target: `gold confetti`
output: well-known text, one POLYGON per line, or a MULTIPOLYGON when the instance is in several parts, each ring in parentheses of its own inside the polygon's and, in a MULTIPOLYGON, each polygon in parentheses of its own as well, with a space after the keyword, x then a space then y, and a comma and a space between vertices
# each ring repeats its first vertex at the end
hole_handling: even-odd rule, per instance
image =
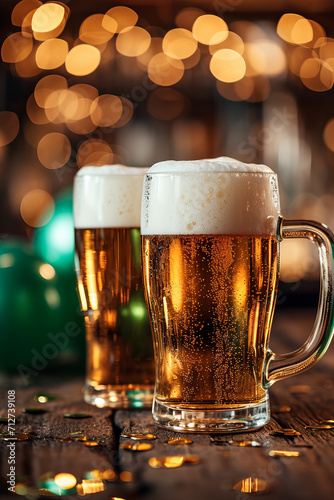
POLYGON ((29 434, 19 433, 14 433, 13 435, 7 434, 4 435, 3 438, 6 441, 24 441, 29 439, 29 434))
POLYGON ((273 433, 272 434, 272 435, 277 436, 285 436, 292 437, 301 435, 301 433, 292 428, 284 428, 279 430, 278 430, 273 433))
POLYGON ((40 403, 47 403, 47 402, 59 399, 59 397, 55 395, 47 393, 42 392, 38 392, 33 395, 33 399, 36 401, 38 401, 40 403))
POLYGON ((334 421, 333 419, 329 419, 324 421, 320 422, 323 424, 330 424, 334 425, 334 421))
POLYGON ((26 408, 22 410, 23 413, 32 414, 43 414, 47 412, 47 410, 43 408, 35 407, 29 407, 31 408, 26 408))
POLYGON ((311 425, 305 426, 305 429, 322 430, 334 430, 334 429, 333 425, 319 424, 314 424, 316 425, 311 425))
POLYGON ((253 440, 251 441, 240 441, 230 440, 229 443, 230 445, 244 447, 262 447, 262 444, 258 442, 253 440))
POLYGON ((300 455, 300 452, 296 451, 275 450, 270 450, 272 451, 269 451, 269 456, 274 457, 296 457, 300 455))
POLYGON ((241 480, 233 486, 233 489, 244 493, 253 493, 262 492, 268 490, 269 486, 269 482, 259 478, 249 477, 241 480))
POLYGON ((134 443, 122 443, 120 446, 120 448, 132 451, 146 451, 151 449, 154 447, 149 443, 143 443, 138 442, 134 443))
POLYGON ((186 464, 191 465, 199 464, 200 460, 199 456, 195 455, 187 455, 185 456, 169 456, 153 457, 149 459, 148 464, 153 468, 176 468, 186 464))
POLYGON ((141 433, 132 433, 126 432, 128 433, 123 433, 122 432, 121 437, 132 438, 130 439, 141 440, 154 440, 158 438, 153 434, 149 433, 145 434, 141 433))
POLYGON ((192 444, 193 442, 193 441, 187 438, 171 438, 166 441, 167 444, 175 445, 179 445, 192 444))
POLYGON ((75 441, 85 442, 87 441, 87 437, 83 435, 81 436, 74 436, 72 437, 76 440, 75 441))
POLYGON ((61 438, 61 442, 73 442, 73 440, 69 437, 63 437, 65 438, 61 438))
POLYGON ((84 445, 88 447, 94 447, 99 446, 99 443, 95 441, 88 441, 84 442, 84 445))

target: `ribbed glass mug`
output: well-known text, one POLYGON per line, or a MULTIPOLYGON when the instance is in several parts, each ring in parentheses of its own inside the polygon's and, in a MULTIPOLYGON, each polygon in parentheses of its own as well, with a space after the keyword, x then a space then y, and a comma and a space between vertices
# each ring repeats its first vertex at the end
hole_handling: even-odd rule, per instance
POLYGON ((300 372, 312 366, 327 349, 333 333, 333 235, 327 227, 315 221, 285 220, 281 215, 276 173, 264 166, 247 166, 225 158, 219 160, 200 162, 163 162, 151 168, 144 181, 141 228, 144 284, 154 340, 156 375, 153 416, 158 425, 175 431, 196 432, 237 432, 255 429, 267 423, 270 417, 268 389, 275 381, 300 372), (309 238, 319 249, 321 277, 320 298, 314 327, 308 340, 296 351, 283 355, 273 354, 268 345, 278 286, 280 241, 286 238, 309 238))

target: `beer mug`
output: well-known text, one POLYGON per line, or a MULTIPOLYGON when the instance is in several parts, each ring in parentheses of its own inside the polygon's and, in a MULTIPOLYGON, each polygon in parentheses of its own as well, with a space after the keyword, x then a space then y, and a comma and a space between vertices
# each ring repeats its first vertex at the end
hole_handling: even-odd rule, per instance
POLYGON ((74 215, 77 277, 79 296, 85 320, 87 351, 87 364, 84 397, 85 401, 98 406, 125 407, 146 407, 152 405, 154 382, 154 364, 152 340, 147 309, 144 297, 141 273, 140 238, 140 215, 143 180, 146 169, 133 168, 117 165, 94 167, 83 167, 77 173, 74 184, 74 215))
POLYGON ((170 430, 192 432, 233 432, 253 430, 269 422, 270 413, 267 389, 276 381, 301 372, 314 364, 327 349, 333 333, 333 235, 326 226, 313 221, 285 220, 281 215, 276 174, 264 165, 246 165, 228 158, 219 158, 214 160, 179 162, 162 162, 153 166, 145 176, 143 194, 141 227, 144 282, 154 340, 156 375, 153 416, 157 424, 170 430), (296 351, 281 355, 273 353, 268 345, 276 298, 279 272, 279 242, 286 238, 308 238, 316 244, 319 250, 321 273, 321 288, 319 305, 314 328, 308 340, 296 351))

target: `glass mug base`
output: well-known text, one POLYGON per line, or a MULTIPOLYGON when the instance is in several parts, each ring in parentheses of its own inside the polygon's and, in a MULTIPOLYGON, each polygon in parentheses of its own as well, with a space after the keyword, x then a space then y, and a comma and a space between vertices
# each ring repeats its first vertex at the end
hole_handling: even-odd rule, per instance
POLYGON ((85 402, 99 407, 124 408, 151 408, 153 399, 154 388, 153 386, 145 385, 144 387, 138 386, 129 387, 125 385, 121 386, 97 385, 88 380, 85 384, 83 392, 85 402))
POLYGON ((266 399, 259 404, 239 405, 234 408, 229 407, 225 409, 188 409, 179 407, 175 405, 167 405, 160 402, 155 399, 153 405, 153 419, 157 425, 166 429, 179 432, 206 433, 231 433, 253 431, 265 425, 270 419, 269 401, 267 396, 266 399))

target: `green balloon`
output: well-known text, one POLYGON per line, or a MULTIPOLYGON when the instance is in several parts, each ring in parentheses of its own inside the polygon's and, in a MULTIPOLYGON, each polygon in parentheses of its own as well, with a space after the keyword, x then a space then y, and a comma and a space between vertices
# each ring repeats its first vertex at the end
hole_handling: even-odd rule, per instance
POLYGON ((33 236, 33 245, 37 254, 41 258, 55 267, 60 272, 74 271, 74 234, 73 211, 73 199, 72 188, 67 188, 60 193, 55 199, 55 205, 53 215, 49 212, 54 208, 48 210, 42 214, 41 221, 50 219, 48 223, 35 230, 33 236))
POLYGON ((75 281, 72 276, 66 278, 61 274, 57 273, 54 267, 39 258, 35 253, 33 247, 21 240, 12 238, 0 241, 0 303, 1 331, 0 370, 10 373, 22 374, 27 369, 29 373, 26 377, 25 383, 32 382, 33 377, 57 367, 82 363, 84 355, 84 332, 82 315, 79 309, 75 288, 75 281))

